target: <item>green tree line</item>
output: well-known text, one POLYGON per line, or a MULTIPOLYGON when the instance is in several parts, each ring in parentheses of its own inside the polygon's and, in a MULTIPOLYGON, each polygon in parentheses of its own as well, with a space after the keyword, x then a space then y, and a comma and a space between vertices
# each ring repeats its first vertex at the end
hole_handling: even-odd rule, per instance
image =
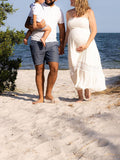
POLYGON ((15 82, 17 75, 17 71, 19 68, 21 64, 21 60, 20 58, 14 59, 9 58, 14 54, 14 48, 15 44, 19 44, 23 42, 24 35, 24 31, 16 31, 15 29, 11 30, 9 29, 11 28, 6 28, 6 30, 4 31, 1 30, 1 27, 5 25, 5 20, 7 19, 7 15, 9 14, 13 14, 17 10, 12 8, 14 6, 7 2, 9 0, 0 0, 0 93, 2 93, 7 89, 13 91, 15 88, 15 82))

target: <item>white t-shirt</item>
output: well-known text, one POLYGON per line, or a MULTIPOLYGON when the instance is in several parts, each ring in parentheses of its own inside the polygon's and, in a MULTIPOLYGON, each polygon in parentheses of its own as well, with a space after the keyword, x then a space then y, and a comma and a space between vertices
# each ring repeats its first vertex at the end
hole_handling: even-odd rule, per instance
MULTIPOLYGON (((63 14, 60 8, 55 5, 51 7, 45 4, 45 3, 41 6, 43 6, 45 16, 44 18, 46 22, 46 24, 47 24, 51 27, 51 31, 49 35, 46 40, 46 42, 53 42, 57 41, 56 37, 57 27, 58 24, 62 24, 64 23, 64 19, 63 14)), ((40 41, 41 38, 44 33, 44 32, 39 31, 41 30, 35 30, 37 31, 33 31, 31 36, 31 40, 40 41)))
POLYGON ((36 20, 37 22, 41 22, 42 19, 44 19, 44 15, 45 17, 44 12, 42 5, 38 3, 33 3, 30 5, 31 9, 29 14, 29 18, 30 16, 33 20, 33 15, 36 15, 37 19, 36 20))

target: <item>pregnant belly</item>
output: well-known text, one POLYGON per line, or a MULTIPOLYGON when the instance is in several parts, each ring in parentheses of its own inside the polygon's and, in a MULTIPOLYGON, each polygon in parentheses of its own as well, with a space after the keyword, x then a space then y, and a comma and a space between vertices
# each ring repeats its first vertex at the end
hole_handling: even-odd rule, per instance
POLYGON ((70 40, 74 41, 76 45, 77 46, 78 46, 82 45, 86 43, 89 37, 90 33, 90 31, 86 29, 75 28, 77 29, 72 29, 70 32, 69 39, 70 37, 70 40))

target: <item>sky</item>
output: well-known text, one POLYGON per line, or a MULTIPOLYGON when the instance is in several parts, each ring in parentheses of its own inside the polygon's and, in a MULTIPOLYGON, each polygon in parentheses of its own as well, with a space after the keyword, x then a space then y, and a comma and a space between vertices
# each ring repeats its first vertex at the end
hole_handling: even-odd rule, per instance
MULTIPOLYGON (((97 25, 97 29, 98 33, 120 33, 120 22, 119 18, 120 14, 120 0, 88 0, 90 6, 93 10, 95 15, 97 25)), ((14 9, 18 9, 18 11, 16 13, 8 15, 8 19, 5 22, 7 27, 8 25, 10 28, 11 29, 15 28, 15 29, 20 31, 21 30, 27 31, 27 30, 24 26, 26 20, 30 10, 30 4, 35 1, 33 0, 8 0, 9 3, 12 4, 14 9)), ((72 8, 70 5, 70 0, 58 0, 54 3, 62 9, 64 16, 65 22, 66 20, 66 11, 72 8)), ((5 30, 5 27, 2 27, 2 30, 5 30)))

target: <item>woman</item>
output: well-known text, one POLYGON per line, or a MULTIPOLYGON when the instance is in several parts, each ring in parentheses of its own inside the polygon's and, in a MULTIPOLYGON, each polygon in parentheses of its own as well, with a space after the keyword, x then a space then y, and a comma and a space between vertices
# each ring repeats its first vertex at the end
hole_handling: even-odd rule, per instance
POLYGON ((95 18, 93 10, 89 7, 88 2, 87 0, 70 0, 71 2, 71 6, 75 7, 67 12, 66 15, 67 23, 67 27, 65 43, 66 44, 68 38, 68 56, 70 72, 71 77, 76 89, 77 89, 79 99, 78 102, 80 102, 84 100, 84 99, 89 100, 91 95, 89 90, 98 91, 106 90, 105 79, 102 69, 99 53, 96 44, 94 40, 97 30, 95 18))

